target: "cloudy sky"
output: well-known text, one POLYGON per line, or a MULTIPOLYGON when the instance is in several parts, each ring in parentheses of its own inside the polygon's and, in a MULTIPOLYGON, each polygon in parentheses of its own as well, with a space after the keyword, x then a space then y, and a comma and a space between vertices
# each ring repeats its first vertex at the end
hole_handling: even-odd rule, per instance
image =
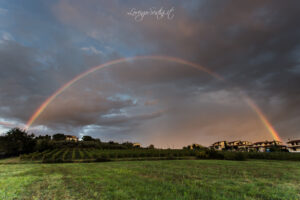
POLYGON ((300 1, 279 1, 259 0, 237 1, 191 0, 187 1, 177 0, 86 0, 24 1, 0 0, 0 129, 2 133, 15 126, 23 127, 42 103, 63 85, 78 75, 93 67, 120 58, 144 55, 160 55, 180 58, 200 65, 224 77, 228 81, 224 82, 204 72, 179 63, 149 59, 125 62, 99 70, 78 81, 53 100, 28 130, 37 134, 50 134, 62 132, 79 136, 88 135, 99 138, 104 141, 112 140, 121 142, 128 141, 139 142, 145 145, 153 144, 159 147, 179 147, 193 143, 208 145, 217 140, 247 140, 254 141, 272 139, 271 135, 255 113, 247 104, 241 93, 246 94, 257 104, 284 141, 300 138, 300 1), (165 10, 166 15, 158 19, 154 12, 141 18, 134 16, 135 11, 160 11, 165 10))

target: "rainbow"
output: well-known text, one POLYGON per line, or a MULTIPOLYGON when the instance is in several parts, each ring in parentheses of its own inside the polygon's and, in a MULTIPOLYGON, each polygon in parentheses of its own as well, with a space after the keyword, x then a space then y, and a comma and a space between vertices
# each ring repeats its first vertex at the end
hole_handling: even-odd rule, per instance
POLYGON ((14 125, 8 122, 2 122, 4 121, 1 122, 0 120, 0 125, 6 127, 13 127, 14 125))
POLYGON ((5 121, 0 121, 0 127, 9 128, 14 128, 18 127, 22 129, 24 128, 24 125, 22 124, 13 123, 5 121))
POLYGON ((282 140, 279 135, 275 129, 264 114, 260 109, 253 101, 253 100, 246 96, 244 96, 245 101, 246 101, 251 108, 255 111, 258 116, 267 129, 269 133, 271 133, 272 136, 274 140, 281 141, 283 141, 282 140))
MULTIPOLYGON (((186 65, 207 73, 219 80, 224 81, 226 80, 219 75, 208 69, 202 66, 195 63, 184 60, 180 58, 173 57, 167 56, 135 56, 137 57, 123 58, 117 59, 97 66, 90 69, 82 73, 75 77, 60 88, 55 92, 47 99, 42 103, 30 118, 26 124, 25 128, 27 131, 30 127, 44 111, 47 107, 53 100, 76 82, 90 74, 100 69, 118 64, 129 61, 146 60, 150 59, 152 60, 165 61, 174 62, 180 64, 186 65)), ((281 140, 278 134, 271 124, 264 115, 262 111, 258 107, 250 98, 245 98, 250 107, 254 110, 267 129, 275 140, 281 140)))

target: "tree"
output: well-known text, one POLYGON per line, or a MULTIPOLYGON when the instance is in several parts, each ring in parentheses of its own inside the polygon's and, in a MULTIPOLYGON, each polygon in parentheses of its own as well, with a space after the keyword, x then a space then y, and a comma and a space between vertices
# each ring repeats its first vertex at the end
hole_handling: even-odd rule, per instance
POLYGON ((86 135, 82 137, 82 140, 85 141, 94 141, 95 139, 93 137, 86 135))
POLYGON ((37 140, 41 139, 46 140, 51 140, 51 136, 47 135, 41 136, 43 135, 38 135, 40 136, 36 137, 37 140))
POLYGON ((118 144, 118 143, 113 141, 109 141, 108 144, 113 145, 118 144))
POLYGON ((133 143, 127 141, 127 142, 122 143, 123 146, 129 149, 132 148, 133 148, 133 143))
POLYGON ((67 139, 66 138, 66 136, 65 135, 61 133, 56 133, 58 134, 55 134, 52 136, 53 140, 59 141, 67 139))
POLYGON ((2 150, 6 156, 15 156, 26 153, 30 153, 34 151, 36 142, 34 138, 34 134, 29 134, 25 131, 18 128, 14 128, 14 129, 9 130, 5 135, 0 137, 0 145, 2 150))
POLYGON ((153 144, 150 144, 148 147, 148 149, 154 149, 155 148, 153 144))

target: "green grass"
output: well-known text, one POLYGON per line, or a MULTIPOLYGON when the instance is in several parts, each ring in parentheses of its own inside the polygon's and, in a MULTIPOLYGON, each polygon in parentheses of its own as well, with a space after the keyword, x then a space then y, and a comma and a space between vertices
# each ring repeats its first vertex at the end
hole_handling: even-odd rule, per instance
POLYGON ((286 199, 293 200, 300 199, 300 167, 299 162, 289 161, 252 160, 246 161, 203 160, 169 160, 165 161, 135 161, 92 163, 37 164, 0 164, 0 200, 21 199, 84 199, 157 199, 161 200, 180 199, 252 199, 273 200, 286 199))

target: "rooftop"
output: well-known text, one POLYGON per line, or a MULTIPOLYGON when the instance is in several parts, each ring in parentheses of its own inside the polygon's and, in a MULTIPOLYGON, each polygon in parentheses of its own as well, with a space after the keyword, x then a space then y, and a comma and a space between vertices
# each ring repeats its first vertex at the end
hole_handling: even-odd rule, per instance
POLYGON ((296 140, 291 140, 286 143, 290 144, 288 143, 300 142, 300 139, 296 140))
POLYGON ((77 138, 76 136, 70 135, 66 135, 66 137, 77 138))

